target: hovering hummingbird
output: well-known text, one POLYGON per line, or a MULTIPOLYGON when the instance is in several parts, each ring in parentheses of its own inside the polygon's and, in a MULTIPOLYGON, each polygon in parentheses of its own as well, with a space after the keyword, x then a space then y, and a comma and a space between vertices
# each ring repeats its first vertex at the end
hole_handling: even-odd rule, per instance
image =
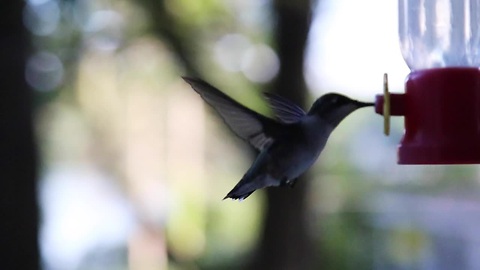
POLYGON ((330 134, 341 121, 352 112, 360 108, 375 104, 357 101, 336 93, 331 93, 323 95, 314 102, 308 113, 292 102, 280 96, 264 92, 265 97, 275 114, 277 119, 267 117, 245 107, 205 81, 196 78, 182 77, 200 96, 219 113, 225 122, 233 131, 237 135, 248 142, 260 152, 253 164, 233 189, 228 193, 224 199, 229 198, 243 200, 252 194, 255 190, 271 186, 293 186, 297 178, 307 170, 317 159, 324 148, 330 134))

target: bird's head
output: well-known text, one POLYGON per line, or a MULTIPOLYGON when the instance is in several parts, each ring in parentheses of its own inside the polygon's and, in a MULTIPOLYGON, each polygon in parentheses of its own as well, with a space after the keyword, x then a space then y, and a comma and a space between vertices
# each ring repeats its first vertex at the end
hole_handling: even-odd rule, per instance
POLYGON ((314 115, 320 117, 335 127, 347 116, 352 112, 360 108, 374 105, 374 103, 366 103, 351 99, 343 95, 335 93, 329 93, 322 96, 315 101, 308 113, 308 115, 314 115))

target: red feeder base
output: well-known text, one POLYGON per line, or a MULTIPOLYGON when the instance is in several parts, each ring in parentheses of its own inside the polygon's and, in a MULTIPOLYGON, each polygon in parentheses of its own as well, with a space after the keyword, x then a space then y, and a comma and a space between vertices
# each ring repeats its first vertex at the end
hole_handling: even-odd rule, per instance
MULTIPOLYGON (((480 70, 476 68, 440 68, 438 69, 421 70, 410 73, 406 81, 405 95, 392 94, 391 101, 392 115, 405 115, 405 132, 398 149, 398 164, 471 164, 480 163, 480 70)), ((376 112, 382 114, 383 96, 377 96, 376 112)))

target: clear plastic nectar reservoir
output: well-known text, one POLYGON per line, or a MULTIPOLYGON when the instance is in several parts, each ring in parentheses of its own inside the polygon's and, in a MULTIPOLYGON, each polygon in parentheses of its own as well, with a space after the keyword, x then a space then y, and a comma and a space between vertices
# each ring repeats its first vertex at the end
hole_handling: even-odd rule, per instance
POLYGON ((404 59, 412 71, 422 69, 449 67, 480 67, 480 0, 399 0, 399 34, 401 50, 404 59))

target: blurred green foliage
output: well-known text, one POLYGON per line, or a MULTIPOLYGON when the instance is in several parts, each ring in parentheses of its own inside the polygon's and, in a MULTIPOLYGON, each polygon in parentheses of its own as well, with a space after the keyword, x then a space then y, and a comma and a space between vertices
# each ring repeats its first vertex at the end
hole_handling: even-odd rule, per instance
MULTIPOLYGON (((49 34, 35 36, 35 50, 54 53, 63 63, 63 81, 54 88, 38 92, 38 130, 44 174, 59 165, 82 166, 86 164, 111 177, 123 195, 133 206, 138 230, 150 232, 153 243, 160 251, 155 250, 153 258, 139 256, 139 260, 152 261, 152 269, 244 269, 255 255, 260 241, 260 230, 265 210, 265 197, 261 191, 242 203, 221 201, 224 195, 241 177, 249 165, 252 150, 226 130, 224 125, 179 78, 185 74, 201 76, 247 106, 267 115, 271 113, 258 92, 264 85, 251 82, 240 71, 228 72, 215 59, 215 46, 223 36, 240 32, 250 43, 270 45, 273 21, 270 1, 174 0, 112 1, 108 0, 64 1, 46 0, 57 5, 61 14, 56 30, 49 34)), ((408 261, 430 247, 425 227, 398 231, 395 224, 382 229, 374 217, 383 215, 370 200, 383 192, 443 196, 450 194, 462 196, 478 188, 478 168, 473 166, 399 166, 395 164, 395 147, 402 134, 402 123, 394 121, 392 138, 381 137, 381 120, 366 110, 349 117, 334 133, 318 164, 309 171, 313 182, 307 198, 311 209, 307 218, 311 225, 308 232, 315 241, 318 269, 373 269, 376 260, 408 261), (374 259, 381 239, 385 239, 393 258, 374 259)), ((143 246, 134 246, 148 255, 150 241, 146 240, 143 246)), ((38 3, 29 2, 34 9, 38 3)))

